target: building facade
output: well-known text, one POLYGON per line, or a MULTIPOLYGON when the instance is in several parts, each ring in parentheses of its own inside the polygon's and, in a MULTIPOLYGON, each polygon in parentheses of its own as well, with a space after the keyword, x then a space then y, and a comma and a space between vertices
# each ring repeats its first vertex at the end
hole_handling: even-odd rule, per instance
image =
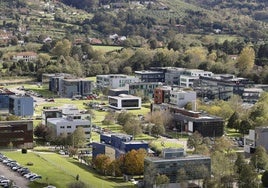
POLYGON ((33 121, 31 120, 19 120, 17 121, 0 121, 0 147, 10 147, 10 144, 12 144, 12 147, 21 148, 33 148, 33 121))
POLYGON ((18 116, 23 116, 21 117, 28 116, 33 116, 34 112, 34 101, 32 97, 24 95, 10 95, 9 98, 9 113, 18 116))
POLYGON ((108 88, 110 89, 127 88, 128 90, 128 85, 131 83, 139 82, 139 80, 137 77, 124 75, 122 74, 112 74, 108 75, 97 75, 96 78, 96 85, 98 89, 108 88))
POLYGON ((268 127, 255 127, 255 129, 250 130, 248 135, 244 136, 244 151, 247 153, 254 153, 256 148, 256 147, 260 146, 264 147, 268 152, 268 127))
POLYGON ((158 87, 164 85, 160 82, 136 82, 138 83, 133 83, 129 84, 129 94, 131 95, 135 95, 140 94, 144 96, 145 97, 149 97, 151 100, 154 96, 154 89, 158 87))
POLYGON ((87 139, 90 139, 91 133, 91 121, 86 119, 76 119, 76 116, 66 116, 68 117, 56 118, 48 118, 47 121, 47 126, 51 127, 53 131, 52 130, 54 138, 55 137, 60 135, 66 133, 69 135, 73 133, 78 127, 82 127, 83 128, 87 139))
POLYGON ((211 172, 211 161, 210 157, 199 155, 185 155, 184 150, 180 149, 167 148, 162 150, 162 157, 149 157, 145 158, 144 163, 144 187, 148 188, 152 188, 154 187, 157 174, 166 175, 169 179, 169 183, 177 183, 181 181, 185 181, 203 179, 210 176, 211 172), (184 177, 180 177, 179 170, 183 170, 185 173, 184 177))
POLYGON ((181 108, 186 107, 184 106, 190 102, 193 103, 196 101, 196 92, 191 90, 187 90, 177 89, 175 88, 170 91, 170 104, 172 104, 176 105, 181 108))
POLYGON ((13 60, 17 62, 21 60, 26 62, 30 62, 36 60, 37 58, 37 54, 34 52, 20 52, 13 56, 13 60))
POLYGON ((154 104, 156 104, 169 103, 170 101, 170 95, 171 87, 169 86, 162 86, 164 87, 159 87, 155 88, 154 93, 154 104))
POLYGON ((93 142, 92 147, 92 154, 93 158, 96 158, 98 154, 103 154, 108 155, 111 159, 115 159, 119 157, 119 156, 128 152, 134 149, 134 150, 143 149, 147 151, 149 147, 148 142, 142 141, 134 141, 132 136, 130 135, 123 134, 117 133, 107 134, 109 133, 105 133, 100 135, 100 141, 99 143, 95 142, 93 142))
POLYGON ((108 99, 109 107, 112 108, 119 110, 124 109, 140 109, 141 107, 141 98, 136 96, 128 95, 120 94, 122 95, 116 96, 108 96, 108 99))
POLYGON ((152 71, 146 70, 148 71, 143 70, 145 71, 135 71, 135 76, 142 82, 159 82, 164 83, 165 81, 165 74, 161 71, 152 71))

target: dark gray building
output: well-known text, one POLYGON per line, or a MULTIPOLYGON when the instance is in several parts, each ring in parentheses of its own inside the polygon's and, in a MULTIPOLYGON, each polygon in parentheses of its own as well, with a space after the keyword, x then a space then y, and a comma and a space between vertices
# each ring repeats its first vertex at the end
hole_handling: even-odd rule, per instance
POLYGON ((148 188, 152 188, 154 186, 157 175, 166 175, 169 179, 171 183, 176 183, 183 180, 183 181, 203 179, 210 176, 211 172, 211 161, 210 157, 199 155, 185 155, 184 150, 180 148, 178 149, 167 148, 162 151, 162 157, 149 157, 145 158, 144 163, 144 187, 148 188), (185 172, 184 176, 180 175, 180 170, 185 172))
POLYGON ((164 72, 160 71, 148 71, 144 70, 142 71, 135 71, 135 76, 142 82, 160 82, 164 83, 165 81, 165 76, 164 72))

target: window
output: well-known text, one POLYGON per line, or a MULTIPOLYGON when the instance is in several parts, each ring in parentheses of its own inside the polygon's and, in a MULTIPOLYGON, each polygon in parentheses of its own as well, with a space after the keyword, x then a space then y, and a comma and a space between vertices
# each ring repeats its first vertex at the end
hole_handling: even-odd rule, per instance
POLYGON ((60 126, 61 129, 64 129, 66 127, 64 126, 60 126))
POLYGON ((71 128, 71 126, 67 126, 67 128, 71 128))

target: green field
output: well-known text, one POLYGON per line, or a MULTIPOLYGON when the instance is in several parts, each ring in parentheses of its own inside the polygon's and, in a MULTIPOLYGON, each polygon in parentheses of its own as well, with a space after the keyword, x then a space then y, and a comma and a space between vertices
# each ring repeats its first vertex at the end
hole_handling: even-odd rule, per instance
POLYGON ((22 154, 18 151, 13 152, 3 152, 6 156, 19 162, 21 165, 26 166, 33 172, 38 174, 42 176, 42 179, 35 182, 30 183, 29 187, 34 188, 39 188, 48 184, 54 185, 58 188, 66 188, 68 184, 74 181, 77 174, 79 174, 80 180, 88 185, 88 187, 93 188, 125 187, 134 187, 133 185, 127 182, 123 182, 122 178, 114 179, 110 180, 109 178, 101 176, 95 173, 95 171, 89 167, 72 158, 62 156, 54 153, 46 152, 29 152, 26 154, 22 154), (27 166, 27 162, 32 162, 34 166, 27 166))
POLYGON ((94 50, 98 50, 104 52, 108 52, 122 49, 124 47, 118 46, 104 46, 96 45, 92 45, 92 46, 94 50))

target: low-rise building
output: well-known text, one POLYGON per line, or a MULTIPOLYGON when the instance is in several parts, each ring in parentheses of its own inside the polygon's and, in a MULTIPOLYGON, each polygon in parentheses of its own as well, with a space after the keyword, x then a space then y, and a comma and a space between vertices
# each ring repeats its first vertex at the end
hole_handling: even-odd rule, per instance
POLYGON ((7 147, 26 148, 33 148, 33 121, 31 120, 20 120, 16 121, 0 121, 0 147, 7 147))
POLYGON ((154 104, 156 104, 169 103, 170 101, 170 95, 171 87, 169 86, 163 86, 161 87, 162 86, 155 88, 154 93, 154 104))
POLYGON ((97 157, 97 155, 102 154, 108 155, 111 159, 115 159, 124 154, 132 150, 145 149, 147 152, 149 147, 148 142, 142 141, 135 141, 131 135, 129 135, 117 133, 107 134, 109 133, 104 133, 100 135, 100 143, 94 142, 92 144, 92 154, 93 158, 97 157))
POLYGON ((162 175, 166 175, 168 178, 170 183, 178 183, 177 188, 180 184, 180 181, 200 180, 205 178, 210 177, 211 171, 211 161, 210 157, 205 156, 201 155, 186 155, 183 149, 165 148, 162 152, 162 157, 149 157, 145 158, 144 163, 144 187, 149 188, 153 188, 155 184, 156 177, 158 174, 162 175), (181 177, 179 173, 182 171, 185 172, 184 177, 181 177))
POLYGON ((260 97, 263 92, 264 92, 263 89, 259 88, 245 88, 242 95, 243 102, 254 103, 256 103, 260 97))
POLYGON ((93 88, 93 81, 85 79, 79 78, 75 78, 74 76, 67 74, 56 74, 54 75, 49 75, 43 76, 44 80, 46 79, 44 78, 49 78, 49 90, 53 92, 62 97, 73 98, 71 97, 78 96, 87 96, 91 94, 92 94, 93 88))
POLYGON ((37 58, 37 53, 33 52, 20 52, 13 56, 13 60, 17 62, 21 60, 26 62, 30 62, 36 60, 37 58))
POLYGON ((109 107, 112 108, 120 110, 123 109, 140 109, 141 107, 141 98, 135 96, 122 94, 118 96, 108 96, 108 99, 109 107))
POLYGON ((164 103, 163 104, 155 105, 154 103, 152 110, 158 110, 167 111, 171 113, 176 129, 180 132, 182 131, 187 133, 190 134, 194 133, 196 131, 200 133, 203 137, 219 137, 223 135, 224 131, 224 121, 221 117, 213 116, 199 112, 180 108, 178 106, 164 103))
POLYGON ((158 87, 164 85, 160 82, 136 82, 138 83, 133 83, 129 84, 129 94, 132 95, 143 95, 145 97, 149 97, 151 100, 154 96, 154 89, 158 87))
POLYGON ((111 89, 124 88, 128 89, 128 85, 131 83, 139 82, 139 80, 137 77, 124 75, 122 74, 110 74, 108 75, 97 75, 96 78, 96 84, 97 88, 102 89, 107 88, 111 89))
POLYGON ((170 91, 170 104, 172 104, 176 105, 181 108, 186 107, 184 106, 190 102, 191 103, 192 103, 196 101, 196 92, 191 90, 185 90, 174 88, 170 91))
POLYGON ((268 152, 268 127, 255 127, 254 131, 253 129, 249 130, 249 134, 245 136, 244 137, 244 150, 245 152, 250 154, 255 152, 256 147, 260 146, 264 147, 268 152))
POLYGON ((164 83, 165 81, 165 74, 161 71, 156 71, 145 70, 141 71, 135 71, 135 76, 142 82, 160 82, 164 83))
POLYGON ((21 117, 28 116, 33 116, 34 112, 34 101, 32 97, 24 95, 10 95, 9 98, 9 113, 18 116, 23 116, 21 117))
POLYGON ((70 116, 59 118, 48 118, 47 121, 47 126, 51 127, 53 131, 52 130, 54 138, 55 137, 60 135, 64 133, 71 134, 79 127, 82 127, 84 130, 86 137, 87 138, 89 139, 91 134, 91 121, 87 119, 77 119, 73 116, 70 115, 70 116))

